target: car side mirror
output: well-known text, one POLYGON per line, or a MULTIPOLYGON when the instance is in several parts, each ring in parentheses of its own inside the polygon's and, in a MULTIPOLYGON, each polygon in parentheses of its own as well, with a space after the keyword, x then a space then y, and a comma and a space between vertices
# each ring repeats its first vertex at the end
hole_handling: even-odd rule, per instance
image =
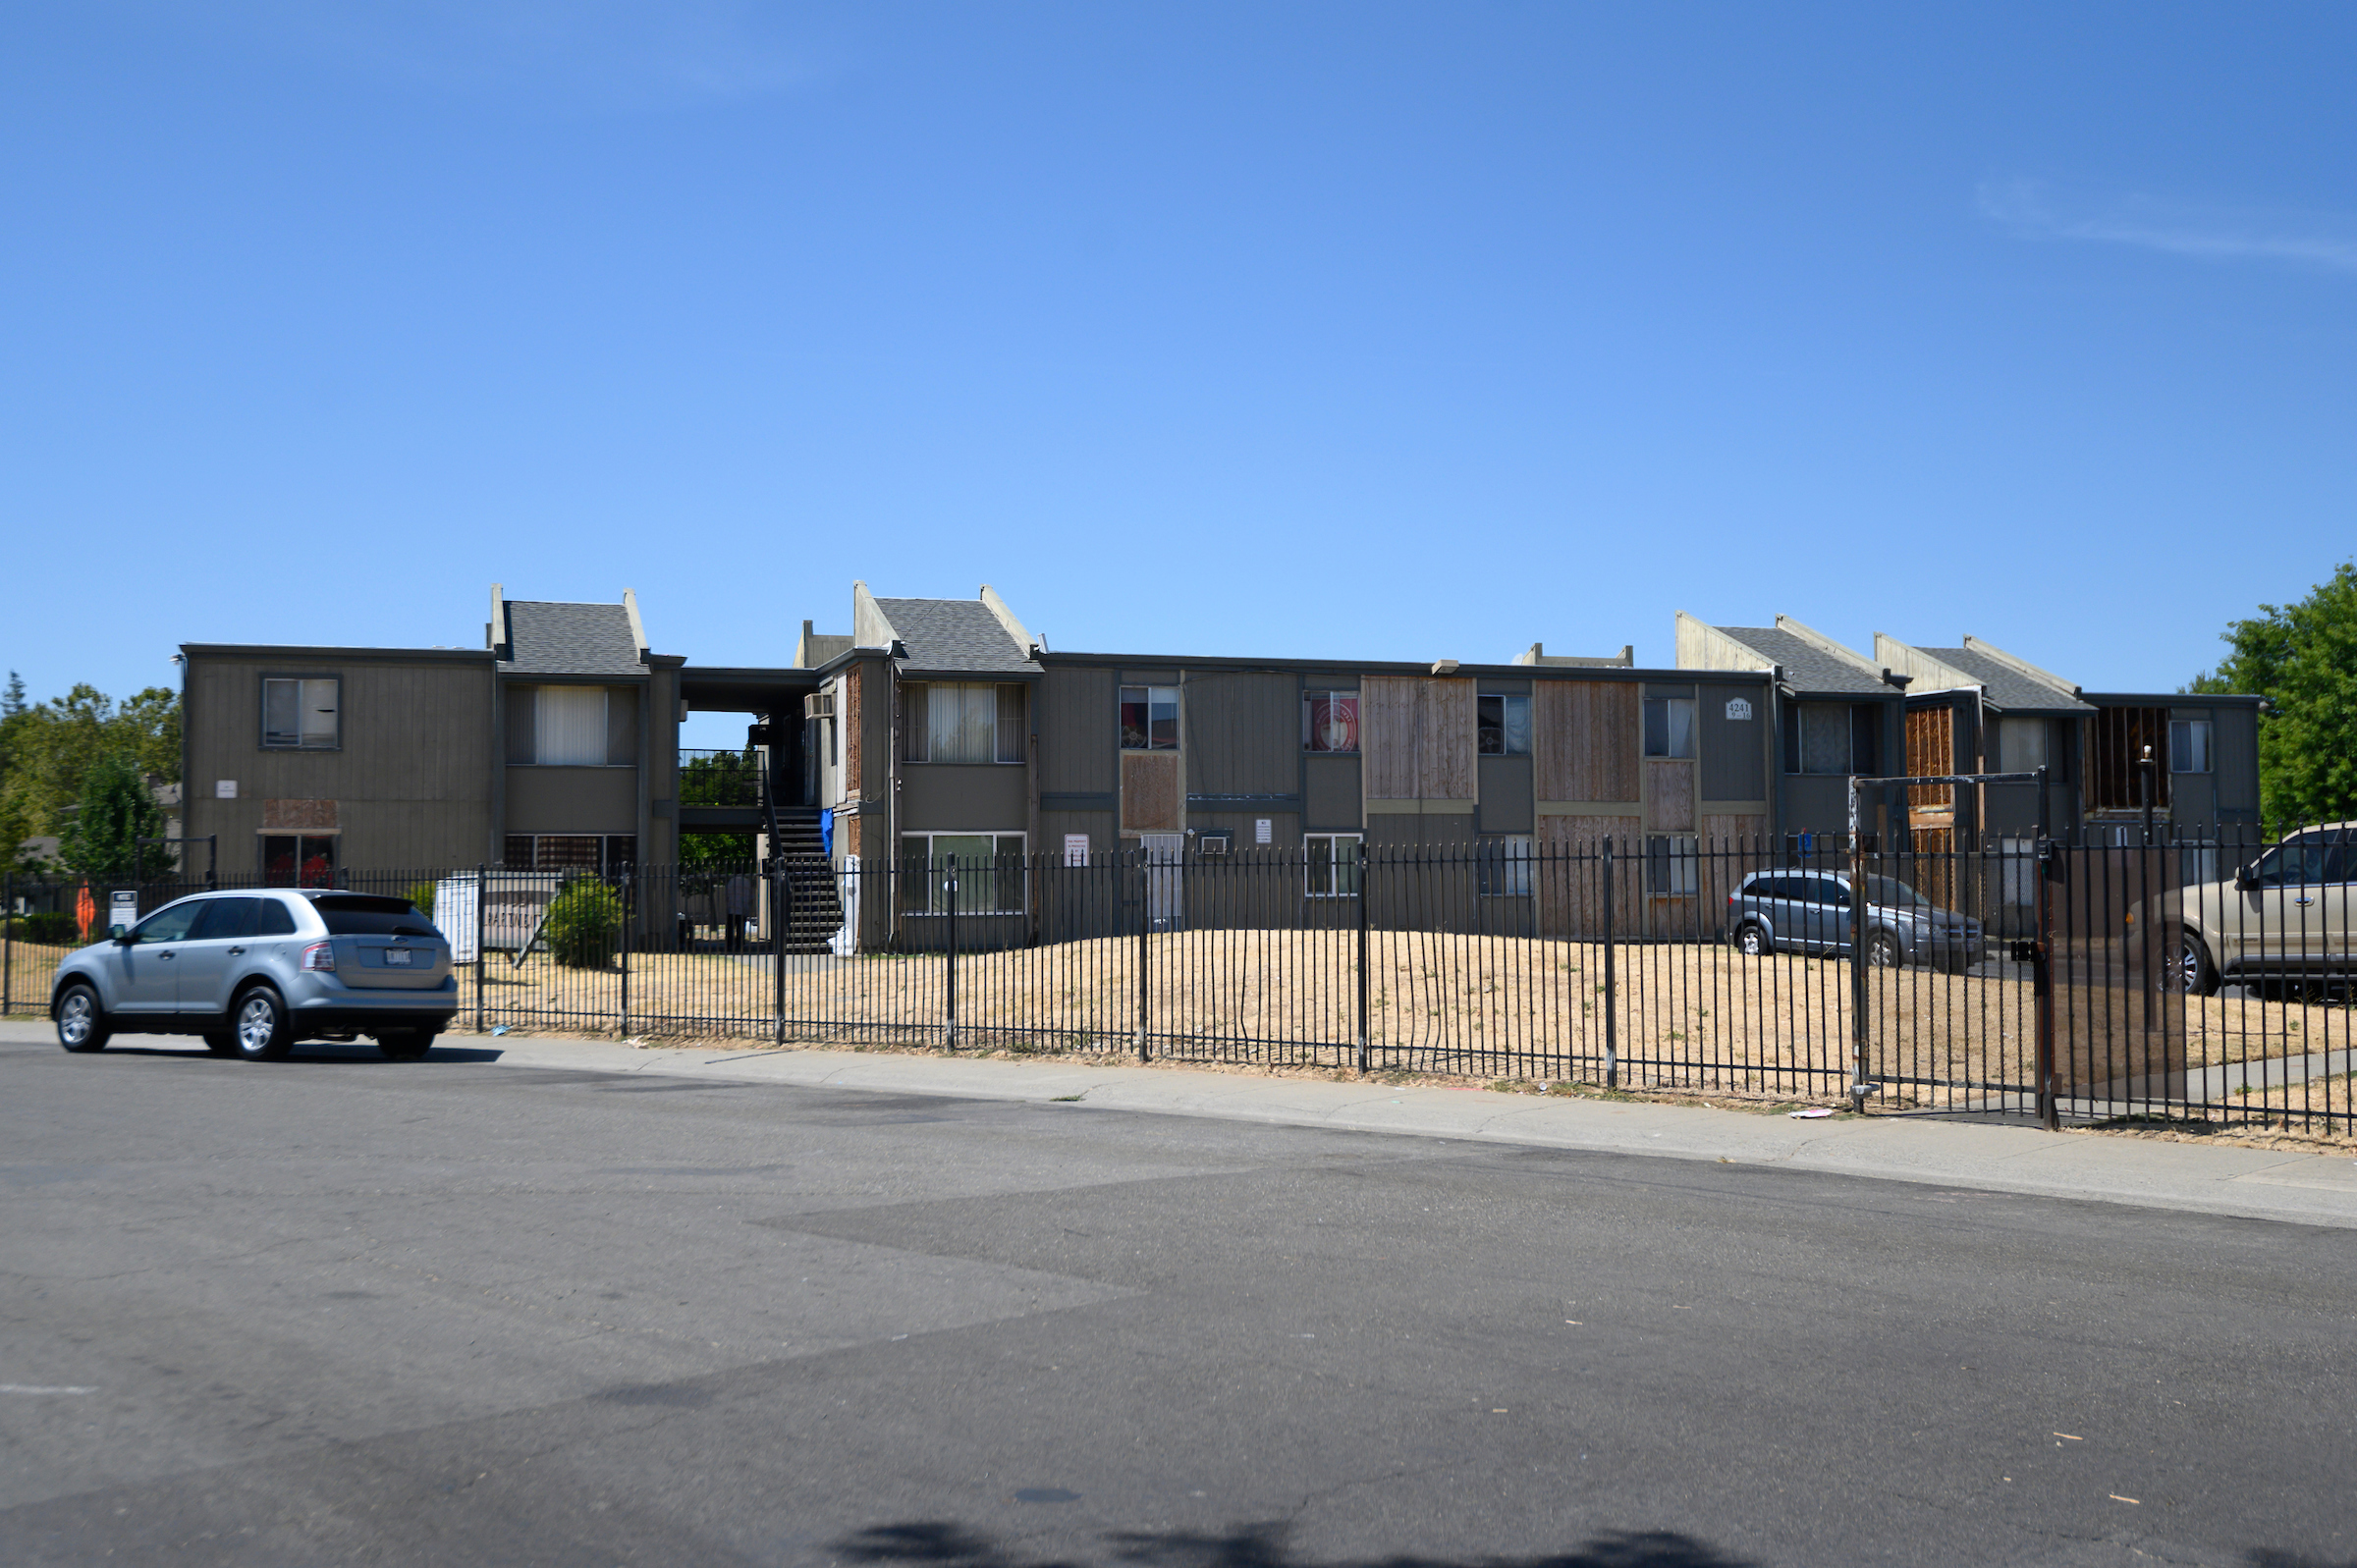
POLYGON ((2234 881, 2235 888, 2242 892, 2250 892, 2259 886, 2252 866, 2245 865, 2237 869, 2234 881))
POLYGON ((133 934, 131 929, 118 924, 110 928, 109 937, 114 943, 120 946, 130 946, 133 942, 133 934))

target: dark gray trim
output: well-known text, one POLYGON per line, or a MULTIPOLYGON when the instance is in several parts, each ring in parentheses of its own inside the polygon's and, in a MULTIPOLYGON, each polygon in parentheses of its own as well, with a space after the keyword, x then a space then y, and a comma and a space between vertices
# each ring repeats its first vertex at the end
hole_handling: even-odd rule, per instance
MULTIPOLYGON (((2083 692, 2080 699, 2085 703, 2098 706, 2137 706, 2156 707, 2261 706, 2266 699, 2258 695, 2190 693, 2111 693, 2083 692)), ((2082 712, 2073 709, 2072 717, 2085 717, 2082 712)))
MULTIPOLYGON (((1163 669, 1300 673, 1341 680, 1340 669, 1354 669, 1360 675, 1432 676, 1431 664, 1370 661, 1339 668, 1334 660, 1265 659, 1076 653, 1042 653, 1042 665, 1141 672, 1163 669)), ((1507 664, 1482 665, 1460 663, 1454 676, 1528 680, 1695 681, 1697 672, 1670 669, 1638 669, 1627 667, 1538 667, 1507 664)), ((1709 672, 1714 683, 1769 683, 1774 679, 1771 670, 1709 672)))
POLYGON ((185 656, 253 660, 320 659, 341 662, 444 663, 496 662, 493 650, 352 648, 325 646, 266 645, 236 645, 185 643, 180 646, 185 656))
POLYGON ((1043 811, 1119 811, 1119 791, 1102 792, 1043 791, 1039 798, 1039 808, 1043 811))
POLYGON ((1302 808, 1303 796, 1299 794, 1250 793, 1190 793, 1184 798, 1187 808, 1220 811, 1266 809, 1299 812, 1302 808))

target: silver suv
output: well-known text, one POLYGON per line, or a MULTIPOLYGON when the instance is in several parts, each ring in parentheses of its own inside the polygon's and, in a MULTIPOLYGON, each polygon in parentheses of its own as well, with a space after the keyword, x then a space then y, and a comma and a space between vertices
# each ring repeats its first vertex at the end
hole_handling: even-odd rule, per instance
POLYGON ((96 1052, 115 1034, 197 1034, 214 1054, 259 1060, 282 1058, 299 1039, 371 1035, 388 1058, 422 1057, 456 1014, 459 996, 448 945, 426 916, 406 898, 334 891, 270 891, 202 893, 168 904, 132 927, 67 955, 54 980, 51 1008, 60 1044, 69 1052, 96 1052))
MULTIPOLYGON (((1794 869, 1750 874, 1727 899, 1728 939, 1738 950, 1755 957, 1779 949, 1847 953, 1851 946, 1851 883, 1847 874, 1794 869)), ((1983 930, 1978 920, 1935 904, 1903 881, 1871 874, 1866 879, 1868 928, 1865 952, 1870 963, 1887 966, 1921 961, 1950 973, 1964 971, 1983 956, 1983 930)))

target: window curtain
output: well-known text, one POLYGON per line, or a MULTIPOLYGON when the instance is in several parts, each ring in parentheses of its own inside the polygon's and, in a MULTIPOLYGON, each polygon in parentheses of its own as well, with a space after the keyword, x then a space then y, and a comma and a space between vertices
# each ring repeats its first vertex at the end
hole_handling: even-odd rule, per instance
POLYGON ((604 687, 553 686, 537 687, 534 731, 536 761, 542 765, 604 765, 608 759, 607 693, 604 687))
MULTIPOLYGON (((1504 752, 1507 755, 1529 755, 1531 748, 1531 704, 1529 698, 1508 696, 1502 704, 1504 752)), ((1678 727, 1677 721, 1672 718, 1673 736, 1678 727)), ((1690 728, 1690 711, 1686 724, 1690 728)))
POLYGON ((1845 775, 1850 772, 1852 743, 1850 714, 1847 707, 1825 704, 1803 705, 1799 710, 1802 747, 1802 773, 1818 775, 1845 775))
POLYGON ((928 757, 933 763, 992 763, 998 759, 998 688, 991 684, 935 684, 928 688, 926 699, 928 757))

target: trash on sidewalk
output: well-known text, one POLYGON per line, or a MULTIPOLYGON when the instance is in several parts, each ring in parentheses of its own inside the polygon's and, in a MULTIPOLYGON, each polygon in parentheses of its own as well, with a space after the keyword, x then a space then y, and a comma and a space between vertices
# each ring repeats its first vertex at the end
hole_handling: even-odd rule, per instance
POLYGON ((503 1036, 510 1032, 511 1026, 503 1025, 494 1026, 490 1032, 494 1036, 503 1036))
POLYGON ((1810 1108, 1787 1113, 1790 1119, 1815 1119, 1831 1117, 1836 1113, 1832 1108, 1810 1108))

